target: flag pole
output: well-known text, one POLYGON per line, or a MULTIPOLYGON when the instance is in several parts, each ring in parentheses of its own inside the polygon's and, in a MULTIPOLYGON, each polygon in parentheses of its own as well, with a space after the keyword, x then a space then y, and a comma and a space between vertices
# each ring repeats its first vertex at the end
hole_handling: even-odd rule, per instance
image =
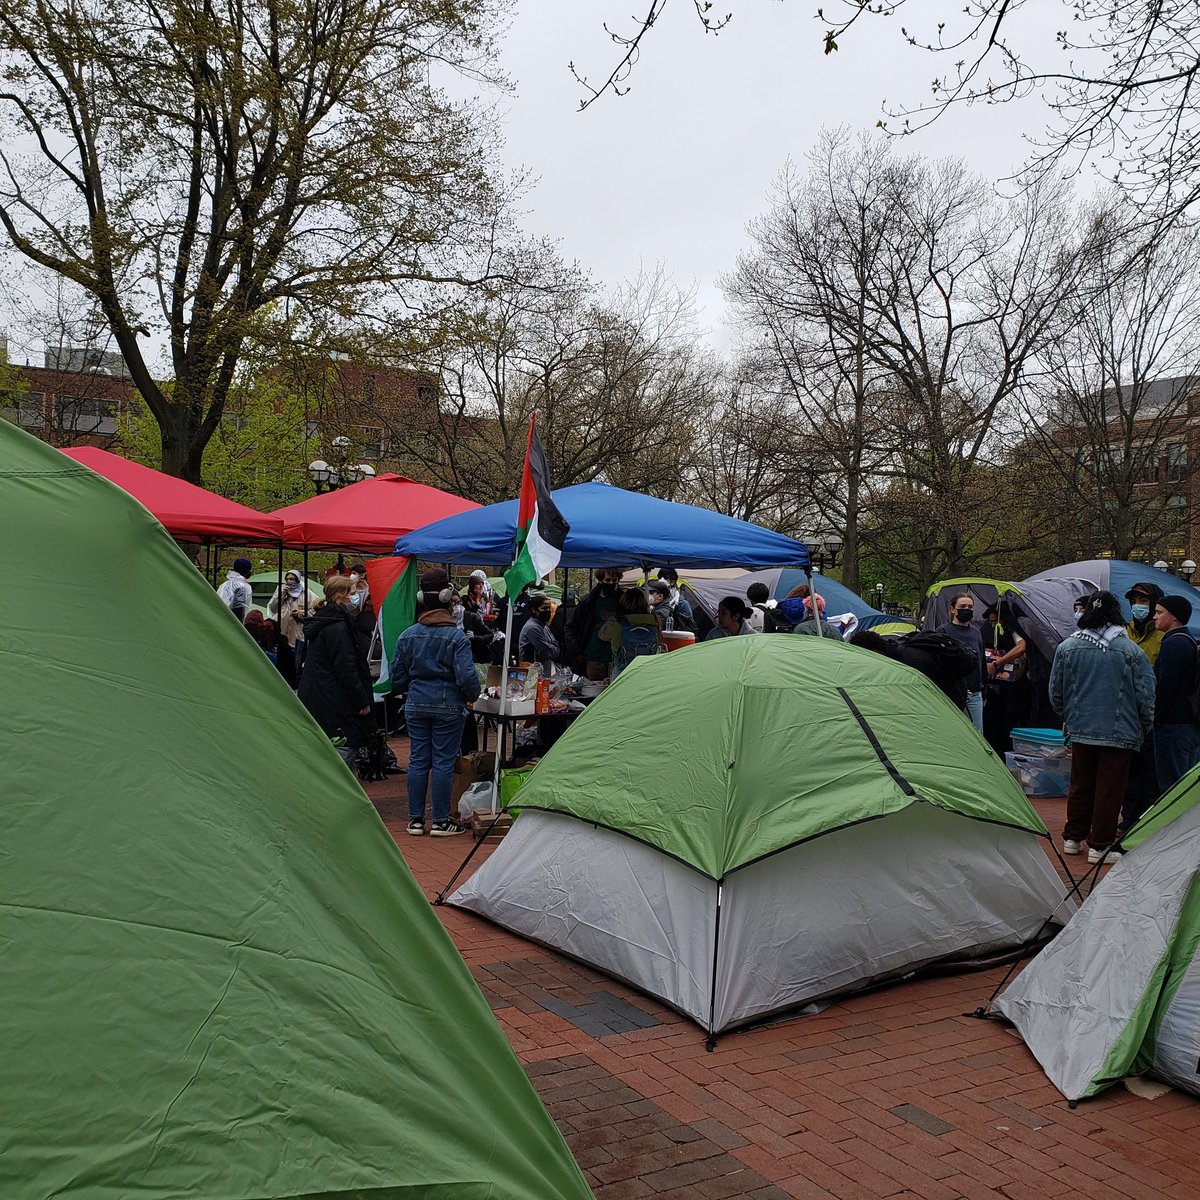
MULTIPOLYGON (((489 816, 495 818, 499 816, 499 777, 505 744, 505 721, 508 696, 508 666, 511 650, 512 629, 516 597, 508 593, 511 589, 506 588, 507 607, 501 671, 500 695, 498 709, 497 747, 493 775, 489 816)), ((532 442, 536 419, 536 411, 531 414, 522 481, 529 462, 529 447, 532 442)), ((512 562, 515 567, 519 548, 517 542, 520 532, 520 507, 514 529, 514 539, 512 562)))

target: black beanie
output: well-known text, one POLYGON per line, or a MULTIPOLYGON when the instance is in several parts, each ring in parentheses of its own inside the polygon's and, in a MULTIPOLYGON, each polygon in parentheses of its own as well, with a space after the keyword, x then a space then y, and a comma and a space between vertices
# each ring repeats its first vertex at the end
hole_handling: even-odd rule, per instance
POLYGON ((1192 611, 1192 604, 1184 597, 1179 595, 1172 594, 1161 597, 1156 604, 1175 617, 1181 624, 1186 625, 1190 622, 1192 611))

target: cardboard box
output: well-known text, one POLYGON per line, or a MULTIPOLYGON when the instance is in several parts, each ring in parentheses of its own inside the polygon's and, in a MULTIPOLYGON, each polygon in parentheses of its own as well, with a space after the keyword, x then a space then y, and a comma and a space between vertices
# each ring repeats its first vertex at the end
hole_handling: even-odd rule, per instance
POLYGON ((466 755, 460 755, 456 761, 451 800, 451 816, 457 818, 459 801, 466 790, 475 782, 492 779, 495 768, 495 753, 491 751, 477 751, 466 755))
POLYGON ((503 811, 498 816, 494 814, 477 812, 472 815, 470 824, 472 835, 475 840, 483 840, 489 844, 497 843, 501 840, 512 826, 513 818, 512 814, 503 811))

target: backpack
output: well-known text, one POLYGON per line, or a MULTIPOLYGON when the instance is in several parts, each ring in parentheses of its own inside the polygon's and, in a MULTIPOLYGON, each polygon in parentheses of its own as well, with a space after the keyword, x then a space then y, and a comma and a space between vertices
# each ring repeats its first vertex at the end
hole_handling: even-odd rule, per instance
POLYGON ((1194 646, 1196 663, 1193 687, 1189 697, 1190 707, 1193 717, 1193 722, 1200 728, 1200 641, 1195 641, 1194 646))
POLYGON ((899 660, 927 675, 941 690, 961 707, 966 701, 965 677, 978 667, 978 658, 974 652, 948 635, 930 631, 917 631, 894 639, 899 660))
POLYGON ((614 677, 636 657, 659 653, 659 633, 657 627, 652 625, 638 624, 624 627, 619 646, 614 655, 614 677))
POLYGON ((765 607, 767 606, 755 605, 763 611, 763 633, 791 633, 795 626, 793 622, 789 620, 777 606, 765 607))

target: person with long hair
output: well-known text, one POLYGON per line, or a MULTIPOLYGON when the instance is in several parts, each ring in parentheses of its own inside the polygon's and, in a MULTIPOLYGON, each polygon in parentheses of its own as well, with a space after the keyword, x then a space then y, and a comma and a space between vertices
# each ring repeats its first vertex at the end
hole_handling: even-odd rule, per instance
POLYGON ((1063 718, 1064 729, 1073 750, 1063 848, 1065 854, 1079 854, 1087 841, 1089 863, 1114 862, 1120 852, 1110 849, 1116 841, 1119 818, 1132 758, 1153 728, 1155 708, 1154 674, 1146 655, 1128 638, 1118 599, 1110 592, 1100 591, 1075 603, 1078 629, 1056 648, 1050 675, 1050 699, 1055 711, 1063 718))
POLYGON ((634 587, 623 591, 618 599, 617 616, 602 627, 600 637, 612 646, 612 676, 613 680, 637 657, 656 654, 665 649, 656 611, 652 610, 646 588, 634 587))
POLYGON ((327 735, 345 737, 347 743, 342 753, 349 766, 354 762, 360 749, 367 746, 375 732, 372 680, 365 654, 355 634, 350 603, 352 584, 346 576, 332 575, 324 586, 324 598, 313 615, 304 623, 304 637, 307 647, 305 667, 298 693, 298 697, 327 735))
POLYGON ((417 622, 399 635, 391 663, 391 679, 396 690, 406 692, 405 715, 410 741, 408 773, 408 835, 424 835, 426 794, 432 791, 432 837, 446 837, 464 832, 450 815, 454 768, 462 737, 467 702, 476 700, 481 692, 479 678, 472 660, 470 640, 455 622, 451 609, 454 592, 445 569, 435 568, 422 573, 417 600, 417 622))
POLYGON ((749 622, 751 610, 742 597, 730 595, 720 601, 717 610, 717 621, 715 627, 705 636, 705 641, 731 636, 756 635, 756 631, 749 622))

